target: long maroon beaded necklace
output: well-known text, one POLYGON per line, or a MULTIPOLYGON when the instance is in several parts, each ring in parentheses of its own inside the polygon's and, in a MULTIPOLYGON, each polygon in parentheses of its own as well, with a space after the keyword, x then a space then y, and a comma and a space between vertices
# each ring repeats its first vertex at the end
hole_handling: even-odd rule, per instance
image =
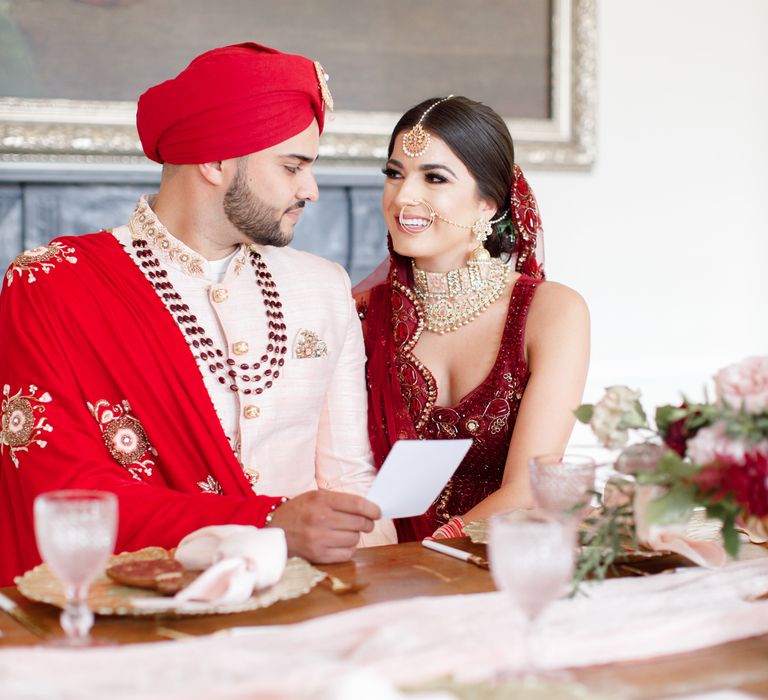
POLYGON ((209 371, 216 375, 220 384, 228 384, 231 391, 257 395, 270 388, 279 377, 285 362, 287 334, 280 297, 273 279, 265 263, 258 252, 249 247, 249 258, 255 272, 256 282, 261 292, 267 316, 269 332, 265 352, 257 362, 239 364, 220 349, 197 322, 197 316, 190 314, 190 309, 168 279, 168 275, 146 240, 134 238, 132 244, 146 276, 168 309, 175 317, 193 351, 194 359, 201 365, 207 362, 209 371), (242 388, 239 381, 248 385, 242 388))

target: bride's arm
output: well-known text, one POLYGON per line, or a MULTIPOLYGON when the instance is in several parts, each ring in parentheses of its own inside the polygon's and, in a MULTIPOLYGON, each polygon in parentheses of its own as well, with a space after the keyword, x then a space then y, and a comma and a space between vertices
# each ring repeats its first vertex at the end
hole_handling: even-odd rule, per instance
POLYGON ((573 410, 580 404, 586 380, 589 357, 589 312, 581 296, 569 288, 553 282, 545 282, 537 289, 531 304, 527 321, 525 345, 530 375, 521 403, 509 448, 501 487, 462 516, 465 523, 487 518, 493 513, 516 508, 531 508, 532 504, 527 464, 529 457, 541 454, 562 452, 566 446, 575 421, 573 410))

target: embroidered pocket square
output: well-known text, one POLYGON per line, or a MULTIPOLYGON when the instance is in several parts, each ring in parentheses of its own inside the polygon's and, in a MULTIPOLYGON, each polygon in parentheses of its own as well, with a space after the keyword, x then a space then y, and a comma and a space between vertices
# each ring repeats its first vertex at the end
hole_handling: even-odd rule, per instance
POLYGON ((328 351, 326 342, 321 340, 316 332, 304 329, 300 329, 296 336, 294 343, 293 354, 296 359, 319 358, 327 355, 328 351))

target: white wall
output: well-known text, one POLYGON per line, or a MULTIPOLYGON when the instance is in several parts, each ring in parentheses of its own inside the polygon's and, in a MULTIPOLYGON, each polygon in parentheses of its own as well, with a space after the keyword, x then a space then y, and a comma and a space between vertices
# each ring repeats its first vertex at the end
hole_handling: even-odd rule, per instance
POLYGON ((602 0, 598 5, 599 58, 598 157, 591 173, 529 173, 541 207, 545 231, 548 277, 574 287, 586 298, 592 313, 592 362, 585 399, 594 402, 607 384, 625 383, 643 390, 647 405, 677 400, 680 389, 698 399, 708 378, 718 368, 752 354, 768 353, 768 0, 602 0))

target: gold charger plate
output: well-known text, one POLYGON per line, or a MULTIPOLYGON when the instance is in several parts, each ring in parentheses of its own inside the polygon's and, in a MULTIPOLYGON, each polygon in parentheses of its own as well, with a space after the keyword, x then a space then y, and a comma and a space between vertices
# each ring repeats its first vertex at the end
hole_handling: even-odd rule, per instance
MULTIPOLYGON (((249 611, 267 607, 281 600, 297 598, 308 592, 327 575, 299 557, 293 557, 288 560, 281 579, 271 587, 254 593, 247 601, 234 605, 199 607, 192 609, 169 608, 159 611, 137 607, 132 604, 133 599, 159 597, 156 591, 116 584, 103 573, 91 585, 88 598, 89 607, 95 614, 121 616, 150 616, 154 615, 175 616, 225 614, 249 611)), ((46 565, 41 564, 15 579, 18 591, 28 599, 53 605, 62 608, 66 605, 63 586, 46 565)), ((160 547, 149 547, 133 552, 125 552, 111 557, 108 566, 131 561, 170 557, 168 550, 160 547)))
POLYGON ((488 520, 475 520, 463 526, 464 534, 468 536, 473 543, 488 544, 489 528, 488 520))
MULTIPOLYGON (((673 555, 673 553, 668 551, 660 551, 640 548, 628 550, 617 556, 614 561, 617 564, 630 564, 673 555)), ((472 543, 484 544, 488 544, 489 530, 489 524, 487 520, 478 520, 469 523, 463 527, 465 535, 469 536, 472 543)))

